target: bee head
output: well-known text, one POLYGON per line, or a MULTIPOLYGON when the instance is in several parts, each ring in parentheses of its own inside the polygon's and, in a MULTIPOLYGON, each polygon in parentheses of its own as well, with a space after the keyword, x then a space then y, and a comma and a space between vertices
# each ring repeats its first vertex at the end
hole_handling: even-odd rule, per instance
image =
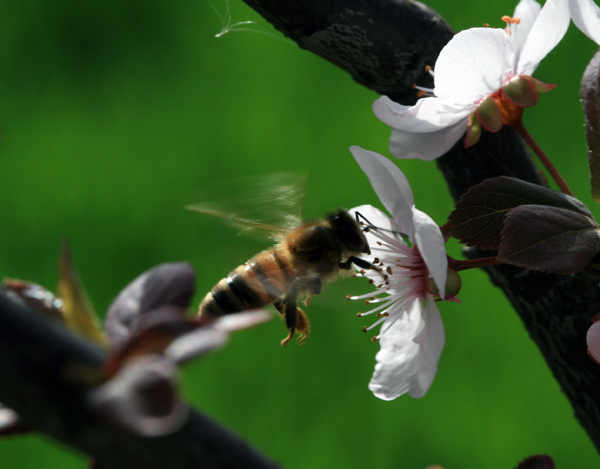
POLYGON ((370 251, 368 243, 359 225, 349 213, 345 209, 341 209, 326 216, 332 228, 337 234, 343 246, 348 252, 370 254, 370 251))

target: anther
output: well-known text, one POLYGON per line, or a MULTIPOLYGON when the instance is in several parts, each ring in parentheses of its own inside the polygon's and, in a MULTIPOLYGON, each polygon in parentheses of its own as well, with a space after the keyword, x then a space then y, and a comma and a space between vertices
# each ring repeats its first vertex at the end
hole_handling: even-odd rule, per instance
POLYGON ((386 272, 391 275, 392 275, 392 271, 391 267, 388 266, 386 269, 386 272))
POLYGON ((357 317, 362 317, 363 315, 363 313, 359 312, 358 314, 357 312, 357 317))
POLYGON ((368 330, 367 326, 364 326, 362 330, 365 334, 368 330))
POLYGON ((507 23, 510 24, 520 24, 520 19, 518 18, 512 18, 509 16, 506 15, 501 18, 502 21, 507 23))
POLYGON ((374 282, 374 280, 373 279, 369 279, 368 282, 369 284, 373 284, 374 282))
POLYGON ((380 336, 375 336, 371 338, 371 341, 376 342, 378 341, 379 337, 380 336))

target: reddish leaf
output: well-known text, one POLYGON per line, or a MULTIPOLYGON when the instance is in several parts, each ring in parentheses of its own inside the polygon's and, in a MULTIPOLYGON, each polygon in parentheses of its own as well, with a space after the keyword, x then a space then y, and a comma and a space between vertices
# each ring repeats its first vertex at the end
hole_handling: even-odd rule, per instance
POLYGON ((498 249, 500 245, 502 228, 505 216, 511 210, 520 205, 533 204, 559 207, 580 213, 588 217, 592 217, 591 213, 583 203, 572 197, 551 189, 514 178, 503 176, 488 179, 468 190, 457 203, 454 211, 450 214, 449 221, 453 228, 452 235, 467 245, 483 249, 498 249))
MULTIPOLYGON (((179 317, 183 318, 185 308, 189 305, 195 289, 195 272, 187 262, 162 264, 143 273, 127 286, 112 303, 107 314, 105 324, 106 332, 112 348, 119 348, 131 336, 147 326, 144 316, 148 313, 163 307, 174 306, 179 313, 179 317)), ((151 319, 154 323, 161 322, 151 319)))
POLYGON ((581 271, 600 250, 600 226, 591 218, 580 213, 561 208, 538 205, 523 205, 514 209, 507 215, 502 234, 502 238, 498 258, 510 264, 538 271, 569 274, 581 271))
MULTIPOLYGON (((126 362, 130 361, 132 358, 150 354, 159 355, 177 338, 201 326, 195 321, 181 317, 177 319, 160 321, 144 329, 130 337, 114 352, 108 357, 104 365, 104 372, 108 377, 112 376, 120 370, 126 362)), ((157 310, 161 317, 169 317, 168 313, 163 315, 157 310)))
POLYGON ((272 315, 265 311, 257 310, 238 313, 234 315, 227 315, 217 319, 208 326, 202 326, 196 319, 184 319, 178 311, 171 311, 177 308, 172 306, 162 308, 143 315, 144 321, 143 327, 109 356, 104 365, 104 372, 107 377, 112 376, 125 366, 131 359, 145 355, 165 355, 177 363, 182 363, 201 356, 225 344, 230 333, 255 326, 271 319, 272 315))
POLYGON ((270 320, 273 316, 267 312, 262 310, 251 310, 246 312, 237 313, 233 315, 226 315, 214 321, 208 326, 197 329, 183 335, 172 342, 164 353, 178 363, 182 363, 201 356, 225 344, 230 333, 255 326, 270 320))
POLYGON ((581 94, 585 117, 586 134, 588 146, 588 159, 590 171, 590 177, 592 197, 600 204, 600 52, 597 52, 586 69, 583 76, 581 86, 581 94))
POLYGON ((515 469, 555 469, 555 465, 553 460, 550 456, 546 455, 535 455, 527 458, 520 463, 515 469))

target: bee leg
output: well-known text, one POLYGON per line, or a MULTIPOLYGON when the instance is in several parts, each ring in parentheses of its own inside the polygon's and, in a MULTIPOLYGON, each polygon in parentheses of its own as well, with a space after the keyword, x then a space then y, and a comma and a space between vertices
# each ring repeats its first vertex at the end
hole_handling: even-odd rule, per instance
POLYGON ((350 256, 345 262, 341 262, 339 266, 341 270, 342 269, 347 270, 351 269, 353 263, 354 264, 364 269, 374 270, 382 274, 381 268, 364 259, 353 256, 350 256))
POLYGON ((379 273, 382 277, 386 285, 389 277, 383 272, 381 268, 368 261, 364 259, 353 256, 350 256, 346 262, 340 263, 340 268, 342 269, 349 270, 352 266, 354 264, 363 269, 373 270, 379 273))
POLYGON ((284 346, 292 339, 297 330, 299 333, 298 343, 301 344, 305 341, 309 334, 309 321, 306 315, 301 309, 297 307, 297 297, 302 283, 301 279, 296 279, 292 284, 292 286, 284 298, 278 300, 273 303, 274 307, 278 310, 284 319, 289 332, 287 337, 282 340, 281 345, 284 346))
POLYGON ((308 282, 308 293, 306 298, 304 301, 304 306, 309 306, 312 295, 319 295, 322 291, 323 286, 321 281, 319 277, 316 275, 308 279, 307 284, 308 282))
POLYGON ((282 300, 279 300, 274 303, 275 307, 280 313, 286 321, 286 326, 289 331, 288 336, 281 341, 281 345, 285 346, 293 337, 297 329, 300 335, 298 341, 300 345, 304 343, 309 334, 309 321, 305 313, 301 309, 297 307, 295 302, 292 304, 286 303, 282 300), (295 314, 291 313, 295 310, 295 314))

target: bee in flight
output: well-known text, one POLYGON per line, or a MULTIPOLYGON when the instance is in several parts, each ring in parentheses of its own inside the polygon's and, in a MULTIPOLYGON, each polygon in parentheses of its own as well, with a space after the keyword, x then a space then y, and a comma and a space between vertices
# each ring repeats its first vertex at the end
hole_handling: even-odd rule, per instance
MULTIPOLYGON (((240 216, 222 212, 209 205, 198 205, 188 207, 206 214, 218 216, 245 230, 265 230, 276 231, 278 244, 259 253, 221 279, 203 299, 199 307, 199 322, 208 324, 220 316, 262 307, 272 304, 285 320, 289 335, 280 342, 284 345, 292 339, 297 330, 300 344, 309 336, 309 322, 307 316, 297 305, 299 296, 306 295, 304 303, 308 307, 311 296, 320 294, 324 283, 332 281, 343 271, 350 271, 353 264, 365 269, 380 269, 359 256, 371 253, 360 224, 344 208, 328 214, 324 219, 306 222, 294 228, 275 227, 240 216)), ((275 190, 280 203, 281 197, 286 191, 275 190)), ((275 185, 279 188, 284 187, 294 192, 290 186, 275 185)))

